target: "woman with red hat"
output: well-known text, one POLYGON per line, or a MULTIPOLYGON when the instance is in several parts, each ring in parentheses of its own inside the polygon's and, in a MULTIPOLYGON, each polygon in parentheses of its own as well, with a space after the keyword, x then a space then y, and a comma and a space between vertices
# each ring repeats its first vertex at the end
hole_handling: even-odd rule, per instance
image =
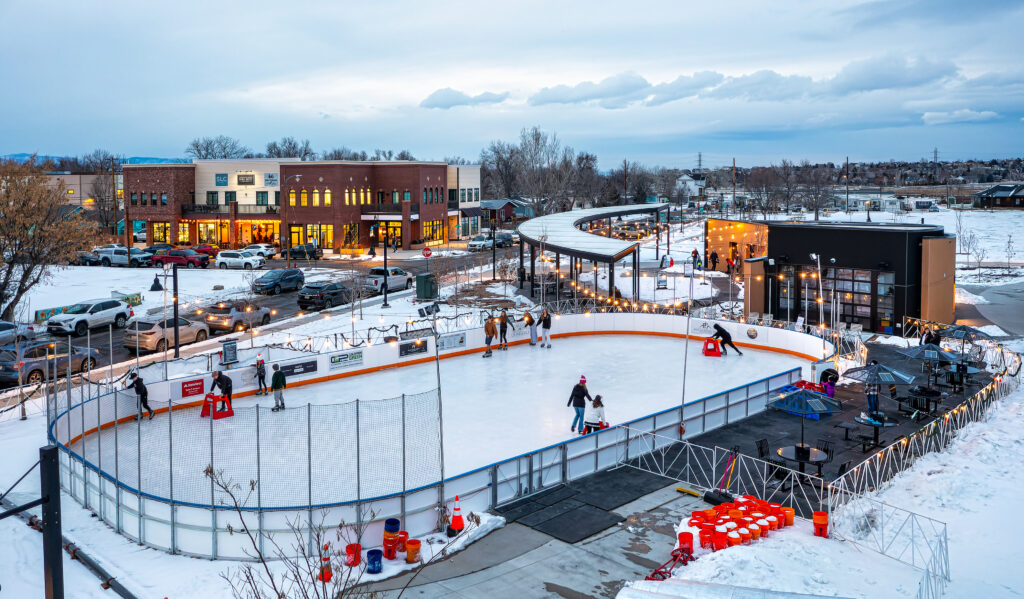
POLYGON ((577 423, 578 421, 579 431, 582 432, 584 428, 584 417, 586 405, 586 400, 592 400, 587 389, 585 376, 581 376, 580 381, 573 388, 567 406, 574 407, 575 415, 571 428, 572 433, 577 431, 577 423))

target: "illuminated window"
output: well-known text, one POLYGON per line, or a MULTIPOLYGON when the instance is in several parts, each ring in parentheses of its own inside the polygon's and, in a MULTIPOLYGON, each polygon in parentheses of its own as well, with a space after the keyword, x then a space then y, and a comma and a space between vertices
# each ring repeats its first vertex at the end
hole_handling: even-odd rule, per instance
POLYGON ((289 191, 289 205, 291 206, 295 206, 296 204, 296 197, 295 190, 293 189, 289 191))
POLYGON ((301 199, 300 197, 301 206, 308 206, 308 194, 307 190, 303 189, 302 189, 300 193, 301 193, 301 199))
POLYGON ((312 195, 312 205, 317 208, 320 204, 320 193, 318 189, 314 189, 312 195))
POLYGON ((187 243, 190 241, 189 236, 189 223, 179 223, 178 228, 178 234, 177 243, 187 243))
POLYGON ((392 203, 395 204, 399 203, 399 192, 393 190, 392 195, 392 203))
POLYGON ((369 205, 372 201, 372 194, 371 190, 367 188, 366 190, 365 197, 365 203, 369 205))
POLYGON ((328 187, 328 189, 325 189, 324 196, 324 205, 329 207, 330 205, 331 207, 331 191, 328 187))

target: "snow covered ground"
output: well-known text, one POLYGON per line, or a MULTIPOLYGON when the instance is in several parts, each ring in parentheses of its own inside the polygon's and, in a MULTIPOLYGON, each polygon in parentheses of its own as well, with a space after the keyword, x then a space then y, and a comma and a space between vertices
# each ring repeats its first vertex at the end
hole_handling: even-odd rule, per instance
POLYGON ((982 304, 987 304, 990 302, 983 297, 969 292, 960 287, 955 287, 955 303, 960 304, 969 304, 973 305, 982 304))
MULTIPOLYGON (((144 314, 147 310, 163 306, 164 292, 149 292, 155 274, 164 272, 158 269, 68 266, 70 267, 53 267, 51 277, 33 288, 28 295, 26 305, 32 311, 70 305, 84 300, 110 298, 113 291, 125 294, 142 293, 143 304, 135 309, 137 314, 144 314)), ((210 268, 206 269, 179 269, 179 293, 183 304, 210 303, 247 294, 251 280, 262 275, 262 271, 224 270, 210 268), (224 286, 223 290, 213 290, 214 285, 224 286)), ((351 271, 319 268, 302 269, 307 281, 328 280, 341 280, 351 275, 351 271)), ((169 276, 166 282, 170 299, 171 281, 169 276)), ((162 286, 165 280, 160 276, 162 286)))

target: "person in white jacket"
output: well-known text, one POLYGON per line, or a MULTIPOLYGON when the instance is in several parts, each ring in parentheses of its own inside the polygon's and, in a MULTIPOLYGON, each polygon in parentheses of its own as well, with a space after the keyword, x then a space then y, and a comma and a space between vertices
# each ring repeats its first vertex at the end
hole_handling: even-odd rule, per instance
POLYGON ((602 423, 606 421, 604 407, 601 395, 596 395, 591 404, 586 407, 584 419, 584 435, 601 429, 602 423))

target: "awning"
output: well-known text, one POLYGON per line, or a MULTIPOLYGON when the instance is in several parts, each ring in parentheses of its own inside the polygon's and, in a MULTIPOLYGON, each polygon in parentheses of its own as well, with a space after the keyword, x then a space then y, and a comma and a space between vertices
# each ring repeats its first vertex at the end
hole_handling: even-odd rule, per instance
POLYGON ((460 210, 463 216, 470 217, 482 217, 483 215, 481 208, 477 207, 468 207, 466 208, 461 208, 460 210))

